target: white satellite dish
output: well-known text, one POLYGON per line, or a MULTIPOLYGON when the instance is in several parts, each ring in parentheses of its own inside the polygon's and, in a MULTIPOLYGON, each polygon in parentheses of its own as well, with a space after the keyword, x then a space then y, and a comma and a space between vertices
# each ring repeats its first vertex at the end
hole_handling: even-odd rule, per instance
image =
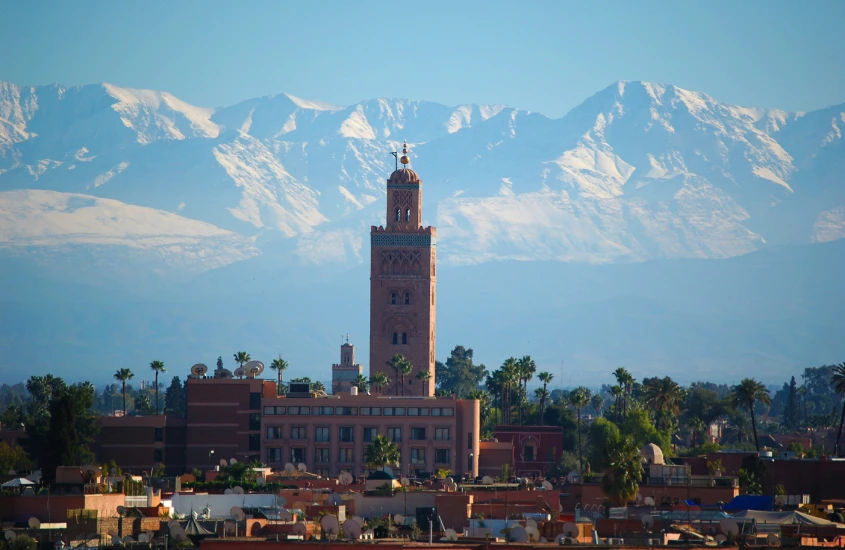
POLYGON ((307 529, 305 524, 301 522, 296 522, 293 527, 292 530, 294 535, 300 535, 304 537, 307 533, 307 529))
POLYGON ((238 486, 237 486, 233 488, 233 494, 238 495, 242 495, 244 494, 244 490, 242 487, 238 486))
POLYGON ((553 487, 552 483, 546 480, 545 479, 542 483, 542 488, 545 490, 551 490, 554 488, 553 487))
POLYGON ((214 378, 221 379, 233 379, 233 374, 231 370, 225 369, 219 369, 214 371, 214 378))
POLYGON ((769 547, 780 547, 781 545, 781 538, 777 535, 773 533, 770 533, 767 537, 767 543, 769 547))
POLYGON ((527 532, 525 528, 520 525, 515 525, 510 531, 508 535, 508 541, 511 542, 523 543, 529 541, 529 537, 527 532))
POLYGON ((639 493, 638 492, 635 496, 635 503, 640 504, 642 501, 642 495, 639 493))
MULTIPOLYGON (((172 529, 175 527, 179 526, 179 524, 177 520, 173 519, 168 522, 168 526, 171 530, 172 529)), ((112 532, 108 533, 111 534, 111 533, 112 532)))
POLYGON ((138 542, 145 542, 143 543, 149 542, 149 538, 147 534, 146 533, 142 533, 138 535, 138 542))
POLYGON ((486 485, 490 485, 494 483, 494 479, 490 476, 483 476, 482 480, 482 484, 486 485))
POLYGON ((730 518, 722 518, 719 523, 720 530, 729 537, 735 537, 739 532, 739 527, 736 521, 730 518))
POLYGON ((132 536, 126 535, 122 540, 123 543, 126 544, 130 544, 136 541, 135 540, 132 536))
POLYGON ((402 477, 400 481, 400 482, 402 486, 406 486, 410 485, 410 480, 406 477, 402 477))
POLYGON ((532 527, 536 528, 537 527, 537 523, 534 519, 530 519, 530 518, 526 520, 525 521, 525 527, 532 527))
POLYGON ((224 533, 236 533, 236 531, 237 527, 235 522, 231 520, 228 520, 224 521, 224 533))
POLYGON ((330 536, 339 534, 339 525, 338 518, 333 515, 324 515, 320 521, 321 528, 330 536))
POLYGON ((457 541, 458 538, 457 533, 454 529, 448 528, 445 532, 445 536, 448 541, 457 541))
POLYGON ((230 517, 238 522, 245 520, 245 513, 242 508, 238 507, 234 507, 230 509, 230 517))
POLYGON ((289 511, 285 509, 281 509, 279 513, 280 519, 282 521, 292 521, 293 516, 292 515, 289 511))
POLYGON ((241 378, 245 376, 246 374, 246 369, 242 367, 238 367, 240 368, 235 369, 234 373, 233 373, 235 377, 241 378))
POLYGON ((208 368, 205 364, 199 363, 191 366, 191 374, 194 376, 204 376, 208 370, 208 368))
POLYGON ((303 463, 299 463, 297 466, 298 471, 303 473, 307 471, 307 466, 303 463))
POLYGON ((340 477, 341 481, 344 485, 352 483, 354 480, 354 478, 352 474, 348 472, 343 472, 340 477))
POLYGON ((536 526, 526 526, 525 529, 531 542, 539 542, 540 535, 538 530, 536 526))
POLYGON ((224 495, 229 495, 233 494, 233 492, 231 488, 227 488, 225 489, 224 490, 224 495))
POLYGON ((121 544, 121 540, 118 535, 114 535, 113 537, 112 535, 112 545, 114 546, 118 546, 121 544))
POLYGON ((358 522, 353 519, 347 519, 343 524, 343 531, 345 536, 351 540, 355 540, 359 539, 362 533, 362 526, 358 522))
POLYGON ((643 525, 646 529, 650 529, 654 524, 654 519, 651 514, 642 514, 641 519, 641 521, 643 525))
POLYGON ((354 516, 352 519, 359 523, 359 524, 362 528, 364 526, 366 522, 365 521, 362 517, 358 516, 354 516))
POLYGON ((454 483, 454 479, 451 477, 447 477, 444 482, 447 485, 451 485, 454 483))
POLYGON ((291 463, 286 463, 284 467, 285 471, 288 473, 293 473, 295 470, 295 466, 291 463))
POLYGON ((15 539, 17 535, 16 534, 12 529, 9 529, 5 531, 5 539, 11 542, 15 539))
POLYGON ((228 461, 225 459, 220 459, 219 463, 220 465, 220 466, 224 467, 228 466, 228 461))
POLYGON ((575 538, 579 536, 579 530, 576 524, 571 522, 566 522, 563 526, 562 533, 565 537, 570 538, 575 538))
POLYGON ((38 518, 34 517, 30 517, 28 521, 28 525, 30 529, 32 529, 36 530, 40 528, 41 524, 40 520, 38 518))
POLYGON ((727 541, 727 537, 723 534, 718 534, 717 536, 716 534, 715 541, 719 544, 721 544, 727 541))
POLYGON ((230 465, 233 465, 239 462, 238 461, 236 458, 231 458, 229 461, 230 465))
POLYGON ((249 361, 243 366, 249 376, 253 378, 256 376, 261 374, 264 370, 264 364, 260 361, 249 361))
POLYGON ((644 504, 647 506, 654 506, 655 502, 653 498, 654 497, 648 496, 644 498, 644 504))
POLYGON ((394 523, 398 525, 404 525, 405 518, 404 516, 400 514, 396 514, 393 519, 394 519, 394 523))

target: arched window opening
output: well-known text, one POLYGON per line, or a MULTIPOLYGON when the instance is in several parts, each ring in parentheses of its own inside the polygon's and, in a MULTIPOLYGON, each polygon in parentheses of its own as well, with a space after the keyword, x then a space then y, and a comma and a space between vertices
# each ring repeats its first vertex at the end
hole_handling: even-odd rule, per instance
POLYGON ((392 343, 393 345, 397 345, 398 343, 398 333, 394 332, 392 338, 392 343))
POLYGON ((404 297, 404 303, 405 305, 409 305, 410 303, 410 294, 409 292, 405 292, 404 297))
POLYGON ((409 222, 411 218, 411 211, 410 209, 406 209, 405 220, 407 222, 409 222))
POLYGON ((396 304, 397 300, 397 296, 395 292, 391 293, 391 304, 394 305, 396 304))
POLYGON ((397 208, 395 211, 395 220, 396 222, 400 222, 401 220, 401 209, 397 208))
POLYGON ((407 344, 407 334, 408 333, 404 332, 402 334, 402 344, 407 344))

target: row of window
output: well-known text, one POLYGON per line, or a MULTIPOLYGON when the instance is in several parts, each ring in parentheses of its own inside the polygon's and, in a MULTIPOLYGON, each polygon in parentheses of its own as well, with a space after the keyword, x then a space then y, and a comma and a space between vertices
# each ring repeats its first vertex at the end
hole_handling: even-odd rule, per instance
POLYGON ((449 417, 454 416, 454 408, 448 407, 360 407, 347 407, 317 406, 313 407, 303 406, 263 406, 263 412, 264 416, 281 415, 314 415, 327 416, 331 415, 342 416, 385 416, 430 416, 437 417, 442 416, 449 417))
MULTIPOLYGON (((395 216, 395 221, 398 222, 402 221, 402 213, 400 208, 396 208, 394 218, 395 216)), ((409 222, 411 218, 411 209, 407 208, 405 211, 405 222, 409 222)))
MULTIPOLYGON (((397 305, 399 302, 399 298, 397 292, 392 292, 390 296, 390 301, 391 305, 397 305)), ((411 297, 410 292, 405 291, 403 300, 405 305, 410 305, 411 301, 411 297)))
MULTIPOLYGON (((410 465, 425 465, 427 449, 423 448, 411 448, 410 453, 410 465)), ((314 448, 314 464, 331 464, 330 448, 314 448)), ((266 448, 266 463, 279 463, 283 461, 283 448, 266 448)), ((355 464, 354 450, 350 448, 343 448, 338 450, 338 462, 342 464, 355 464)), ((434 449, 434 463, 438 465, 445 465, 450 464, 449 451, 448 447, 440 449, 434 449)), ((290 463, 306 462, 306 448, 295 447, 290 449, 290 463)), ((400 455, 399 464, 403 463, 400 455)), ((363 455, 360 462, 364 463, 363 455)))
MULTIPOLYGON (((355 439, 355 427, 339 427, 337 436, 340 443, 353 443, 355 439)), ((315 442, 331 442, 331 427, 316 427, 314 437, 315 442)), ((284 426, 268 426, 265 432, 267 440, 275 440, 284 438, 284 426)), ((303 440, 308 439, 306 426, 290 426, 290 440, 303 440)), ((427 441, 427 427, 411 427, 410 432, 410 441, 427 441)), ((402 442, 402 428, 394 427, 387 429, 386 436, 391 442, 402 442)), ((375 436, 379 435, 379 428, 373 427, 364 427, 362 441, 366 443, 372 442, 375 436)), ((451 440, 449 428, 434 428, 434 437, 435 441, 447 441, 451 440)))

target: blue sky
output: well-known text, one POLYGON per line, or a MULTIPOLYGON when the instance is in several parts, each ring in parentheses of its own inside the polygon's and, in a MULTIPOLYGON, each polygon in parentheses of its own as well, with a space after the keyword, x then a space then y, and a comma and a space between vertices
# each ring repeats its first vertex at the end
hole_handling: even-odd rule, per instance
POLYGON ((620 79, 657 81, 708 93, 717 99, 741 105, 806 110, 845 102, 845 2, 419 2, 169 1, 92 1, 78 2, 0 2, 0 80, 30 85, 58 82, 71 85, 106 81, 123 86, 166 90, 191 103, 213 107, 272 93, 285 92, 342 105, 377 96, 423 99, 446 103, 502 103, 558 117, 597 91, 620 79))

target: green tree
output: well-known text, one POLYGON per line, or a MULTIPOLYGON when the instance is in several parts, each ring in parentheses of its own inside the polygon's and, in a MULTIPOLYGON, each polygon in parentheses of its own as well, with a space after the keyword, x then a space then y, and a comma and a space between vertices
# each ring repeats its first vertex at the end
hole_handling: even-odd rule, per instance
POLYGON ((134 375, 129 368, 121 368, 116 371, 114 375, 115 379, 122 384, 123 406, 123 412, 124 416, 128 414, 126 407, 126 382, 134 377, 134 375))
POLYGON ((150 398, 148 394, 143 392, 137 392, 134 403, 134 409, 137 414, 144 416, 153 415, 154 413, 153 406, 151 402, 150 398))
POLYGON ((543 384, 540 402, 540 407, 539 424, 542 425, 545 411, 545 406, 548 395, 547 387, 554 377, 553 374, 546 371, 542 371, 544 372, 539 373, 538 378, 543 384))
POLYGON ((370 444, 364 449, 364 460, 367 466, 371 468, 379 468, 383 469, 385 466, 398 464, 400 459, 400 452, 398 446, 383 436, 377 435, 370 444))
POLYGON ((25 534, 17 535, 14 540, 8 543, 9 550, 36 550, 38 546, 37 541, 25 534))
POLYGON ((447 391, 447 395, 455 394, 459 399, 463 398, 470 392, 478 388, 487 376, 487 370, 484 365, 474 365, 473 360, 473 349, 457 345, 451 352, 445 363, 435 362, 435 377, 438 388, 447 391))
POLYGON ((487 425, 490 418, 491 398, 490 394, 486 390, 476 389, 469 393, 466 397, 466 399, 479 401, 480 415, 480 422, 483 430, 487 425))
POLYGON ((428 395, 428 384, 432 374, 427 370, 422 370, 417 373, 416 378, 422 382, 423 388, 423 395, 428 395))
POLYGON ((87 383, 73 385, 52 398, 49 405, 49 428, 43 436, 45 443, 38 446, 44 450, 41 460, 42 475, 45 482, 51 484, 55 482, 56 467, 64 465, 76 466, 93 461, 94 457, 88 447, 97 431, 97 421, 90 412, 94 399, 93 386, 87 383))
POLYGON ((688 428, 692 431, 692 438, 693 450, 695 450, 697 442, 697 435, 702 434, 706 427, 704 423, 700 418, 696 417, 692 417, 687 423, 688 428))
POLYGON ((788 389, 788 395, 783 414, 783 422, 784 426, 790 429, 796 428, 800 423, 800 413, 798 399, 798 390, 796 380, 794 376, 792 376, 788 389))
POLYGON ((576 411, 578 430, 578 451, 580 468, 578 473, 582 473, 583 467, 581 416, 581 409, 589 405, 590 399, 590 390, 586 388, 580 387, 574 390, 569 394, 568 399, 569 405, 573 407, 576 411))
POLYGON ((358 374, 352 382, 352 386, 356 387, 360 393, 366 393, 369 389, 369 382, 367 378, 362 374, 358 374))
MULTIPOLYGON (((833 367, 830 380, 830 384, 834 392, 845 397, 845 362, 842 363, 833 367)), ((843 428, 843 424, 845 424, 845 399, 843 401, 834 453, 836 457, 839 457, 840 451, 840 442, 843 428)))
POLYGON ((238 363, 240 368, 243 368, 245 364, 251 361, 251 355, 244 351, 239 351, 233 354, 234 360, 238 363))
POLYGON ((159 373, 166 372, 165 366, 163 362, 159 360, 155 360, 150 363, 150 368, 154 371, 155 375, 155 414, 158 415, 160 410, 159 405, 159 383, 158 381, 159 373))
POLYGON ((394 354, 390 361, 386 363, 392 368, 393 368, 396 374, 396 381, 398 385, 396 392, 396 396, 400 395, 400 386, 401 388, 401 395, 404 395, 404 383, 405 377, 412 371, 413 367, 411 363, 401 354, 394 354))
POLYGON ((591 441, 593 442, 592 461, 604 475, 601 482, 601 488, 606 497, 615 505, 619 506, 624 504, 635 497, 639 488, 639 483, 643 475, 643 468, 639 452, 639 446, 629 437, 623 436, 616 425, 604 418, 596 418, 590 428, 591 441))
POLYGON ((622 390, 621 399, 621 408, 622 416, 627 415, 629 407, 629 400, 634 386, 635 380, 629 371, 623 367, 619 367, 613 372, 618 384, 622 390))
POLYGON ((182 417, 186 416, 187 409, 184 389, 178 376, 174 376, 169 387, 165 390, 164 405, 164 409, 166 413, 171 413, 182 417))
POLYGON ((0 441, 0 473, 4 474, 10 471, 21 472, 31 469, 33 465, 25 450, 20 446, 15 443, 9 444, 4 441, 0 441))
POLYGON ((277 371, 277 395, 281 394, 282 390, 281 391, 282 385, 283 373, 289 366, 288 362, 282 358, 280 353, 278 357, 271 362, 270 369, 277 371))
POLYGON ((737 385, 732 388, 732 392, 730 396, 730 400, 733 406, 739 408, 743 408, 750 412, 756 448, 759 453, 759 445, 754 408, 757 401, 768 406, 771 402, 769 392, 763 384, 751 378, 745 378, 737 385))
POLYGON ((600 394, 597 393, 592 396, 590 402, 590 406, 597 412, 597 417, 602 415, 602 411, 604 407, 604 400, 600 394))
MULTIPOLYGON (((532 380, 537 370, 535 361, 529 356, 524 356, 517 361, 517 375, 519 380, 522 384, 522 392, 527 396, 527 383, 532 380)), ((520 404, 520 424, 525 424, 524 413, 525 402, 523 400, 520 404)))
POLYGON ((383 372, 377 372, 370 377, 369 384, 376 389, 376 393, 380 395, 382 394, 382 389, 390 385, 391 381, 387 375, 383 372))
POLYGON ((644 386, 644 403, 655 412, 655 427, 659 430, 662 422, 667 415, 677 417, 680 413, 680 404, 684 397, 684 390, 668 376, 661 379, 650 379, 644 386))

